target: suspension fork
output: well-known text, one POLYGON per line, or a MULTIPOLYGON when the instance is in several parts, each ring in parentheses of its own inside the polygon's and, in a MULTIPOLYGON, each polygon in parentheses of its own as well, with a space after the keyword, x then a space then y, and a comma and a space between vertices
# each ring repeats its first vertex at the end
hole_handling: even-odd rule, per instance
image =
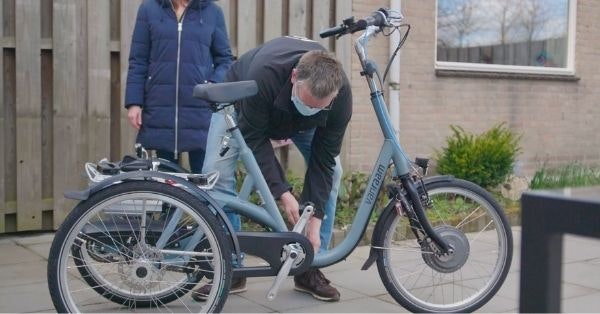
POLYGON ((424 208, 418 193, 415 186, 414 182, 408 173, 400 177, 401 183, 407 193, 408 199, 411 201, 413 210, 418 219, 421 226, 425 233, 434 243, 440 249, 440 253, 445 254, 450 254, 453 252, 453 248, 441 237, 439 235, 433 228, 426 217, 424 208))

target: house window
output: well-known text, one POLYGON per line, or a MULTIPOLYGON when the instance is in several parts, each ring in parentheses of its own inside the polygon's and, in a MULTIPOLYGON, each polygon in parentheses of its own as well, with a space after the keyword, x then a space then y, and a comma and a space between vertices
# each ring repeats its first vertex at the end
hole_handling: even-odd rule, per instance
POLYGON ((437 0, 437 34, 436 69, 450 70, 547 74, 574 75, 574 56, 576 0, 437 0))

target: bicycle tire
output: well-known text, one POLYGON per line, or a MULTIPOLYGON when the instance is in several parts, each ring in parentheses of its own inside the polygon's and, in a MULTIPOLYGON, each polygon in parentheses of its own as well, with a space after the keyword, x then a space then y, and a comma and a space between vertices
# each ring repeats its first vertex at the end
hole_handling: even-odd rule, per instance
MULTIPOLYGON (((161 308, 171 311, 178 306, 184 306, 186 311, 203 312, 217 312, 221 310, 227 297, 231 280, 231 250, 222 224, 202 201, 182 189, 158 182, 136 180, 110 186, 90 196, 87 200, 80 202, 66 218, 56 234, 51 247, 48 263, 48 283, 52 301, 58 312, 85 312, 86 310, 108 312, 152 307, 161 308), (127 230, 122 227, 109 227, 112 219, 113 226, 117 226, 112 211, 130 204, 137 210, 135 204, 142 199, 144 206, 149 203, 162 210, 165 204, 175 205, 182 213, 175 226, 182 235, 168 245, 172 246, 192 236, 199 230, 204 247, 209 247, 208 253, 212 258, 210 263, 218 278, 214 283, 207 302, 199 303, 182 297, 192 290, 204 276, 205 271, 197 266, 207 260, 195 261, 195 257, 179 268, 167 264, 166 256, 182 257, 186 254, 163 253, 153 245, 152 232, 144 232, 149 242, 140 241, 142 232, 134 229, 140 225, 135 219, 150 219, 151 214, 121 213, 131 230, 127 230), (101 243, 99 235, 110 239, 104 244, 112 245, 112 259, 94 254, 87 245, 93 239, 101 243), (166 305, 179 300, 173 307, 166 305), (75 280, 88 285, 84 288, 75 280), (79 293, 90 299, 84 301, 79 293)), ((144 225, 149 227, 153 223, 146 220, 144 225)))
POLYGON ((379 219, 374 231, 374 246, 381 249, 377 262, 378 272, 387 290, 398 303, 412 312, 471 312, 481 307, 492 298, 504 282, 511 264, 513 250, 511 230, 502 208, 487 191, 470 182, 454 178, 449 180, 426 183, 426 189, 432 201, 425 211, 434 229, 456 248, 456 252, 449 257, 438 256, 424 245, 419 244, 408 226, 396 206, 389 206, 379 219), (452 210, 459 212, 467 208, 465 213, 453 222, 441 217, 442 210, 452 210), (485 226, 475 233, 471 227, 485 226), (490 270, 488 279, 480 275, 490 270), (490 226, 494 226, 495 230, 488 230, 490 226), (498 253, 494 256, 495 248, 498 253), (493 247, 496 242, 498 247, 493 247))

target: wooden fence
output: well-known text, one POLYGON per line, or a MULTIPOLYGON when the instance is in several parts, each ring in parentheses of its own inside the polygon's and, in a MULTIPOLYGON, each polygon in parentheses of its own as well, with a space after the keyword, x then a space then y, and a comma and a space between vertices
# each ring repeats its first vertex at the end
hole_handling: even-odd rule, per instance
MULTIPOLYGON (((83 165, 87 160, 96 161, 105 156, 113 160, 132 152, 135 133, 126 120, 123 100, 131 36, 140 0, 0 0, 0 99, 2 104, 0 113, 0 233, 20 231, 56 229, 75 203, 64 198, 63 191, 85 187, 83 165)), ((342 0, 222 0, 217 2, 222 7, 225 14, 233 52, 238 55, 267 40, 283 35, 297 35, 317 39, 319 31, 352 14, 352 1, 342 0)), ((350 68, 350 38, 337 40, 318 40, 336 53, 346 68, 350 68)))

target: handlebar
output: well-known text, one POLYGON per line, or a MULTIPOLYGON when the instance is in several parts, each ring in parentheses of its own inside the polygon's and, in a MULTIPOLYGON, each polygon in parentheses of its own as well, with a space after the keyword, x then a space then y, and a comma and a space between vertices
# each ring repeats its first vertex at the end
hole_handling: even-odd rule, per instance
POLYGON ((341 25, 332 28, 326 29, 320 32, 320 38, 326 38, 335 35, 339 37, 349 33, 352 33, 363 30, 370 26, 374 26, 383 27, 388 25, 388 19, 389 13, 387 9, 381 8, 374 12, 369 16, 354 22, 354 17, 346 18, 341 25))

